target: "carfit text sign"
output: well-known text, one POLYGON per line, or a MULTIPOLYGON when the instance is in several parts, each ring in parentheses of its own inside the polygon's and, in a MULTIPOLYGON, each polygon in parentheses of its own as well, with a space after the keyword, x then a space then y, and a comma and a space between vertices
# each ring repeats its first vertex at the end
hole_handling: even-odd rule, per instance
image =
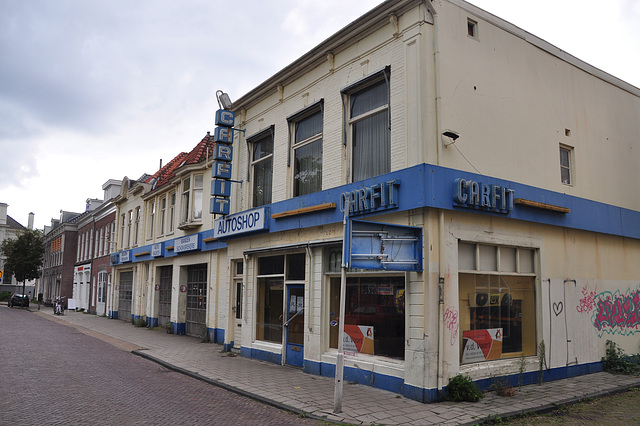
POLYGON ((214 131, 214 161, 212 167, 211 196, 210 203, 210 213, 215 214, 228 215, 230 211, 230 194, 231 186, 233 150, 232 146, 233 140, 233 127, 235 119, 235 113, 227 110, 217 110, 215 120, 216 127, 214 131))

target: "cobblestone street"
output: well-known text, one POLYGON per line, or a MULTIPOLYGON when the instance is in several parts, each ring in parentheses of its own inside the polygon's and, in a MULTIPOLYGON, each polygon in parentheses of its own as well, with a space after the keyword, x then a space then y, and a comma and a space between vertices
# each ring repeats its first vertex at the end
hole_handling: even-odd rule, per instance
POLYGON ((313 420, 303 418, 177 373, 66 326, 47 320, 24 309, 9 308, 0 304, 0 357, 2 364, 0 379, 0 424, 13 425, 55 424, 142 424, 165 425, 230 424, 273 425, 316 424, 313 420))

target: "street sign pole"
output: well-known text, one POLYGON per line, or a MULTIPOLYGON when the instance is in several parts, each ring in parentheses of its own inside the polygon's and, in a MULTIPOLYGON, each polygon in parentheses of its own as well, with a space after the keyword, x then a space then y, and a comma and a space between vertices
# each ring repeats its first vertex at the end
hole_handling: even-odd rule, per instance
POLYGON ((340 300, 338 335, 338 351, 336 359, 335 387, 334 396, 334 413, 342 413, 343 378, 344 372, 344 336, 346 285, 346 271, 349 266, 350 256, 350 239, 351 235, 350 228, 349 210, 350 206, 348 199, 344 206, 343 229, 343 243, 341 273, 340 300))

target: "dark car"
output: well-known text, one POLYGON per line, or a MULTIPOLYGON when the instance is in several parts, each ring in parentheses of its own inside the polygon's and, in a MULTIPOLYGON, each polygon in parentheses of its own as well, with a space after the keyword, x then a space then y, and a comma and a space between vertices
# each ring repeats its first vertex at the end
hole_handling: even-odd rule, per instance
POLYGON ((28 307, 29 305, 29 299, 27 295, 20 294, 16 293, 14 293, 11 297, 8 302, 8 307, 19 306, 24 307, 28 307))

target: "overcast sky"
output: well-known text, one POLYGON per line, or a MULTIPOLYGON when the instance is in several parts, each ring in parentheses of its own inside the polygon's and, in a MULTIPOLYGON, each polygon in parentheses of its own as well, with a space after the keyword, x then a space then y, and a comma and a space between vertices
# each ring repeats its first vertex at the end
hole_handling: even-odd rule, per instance
MULTIPOLYGON (((214 127, 215 91, 222 88, 234 101, 380 2, 375 0, 246 0, 238 2, 201 0, 0 0, 0 201, 9 204, 8 214, 26 227, 29 212, 35 213, 35 227, 41 229, 59 215, 61 210, 82 212, 87 198, 103 198, 102 184, 110 179, 135 178, 156 172, 161 158, 165 163, 182 151, 189 151, 214 127)), ((475 0, 471 2, 603 70, 640 88, 640 0, 557 0, 549 3, 530 0, 475 0)))

